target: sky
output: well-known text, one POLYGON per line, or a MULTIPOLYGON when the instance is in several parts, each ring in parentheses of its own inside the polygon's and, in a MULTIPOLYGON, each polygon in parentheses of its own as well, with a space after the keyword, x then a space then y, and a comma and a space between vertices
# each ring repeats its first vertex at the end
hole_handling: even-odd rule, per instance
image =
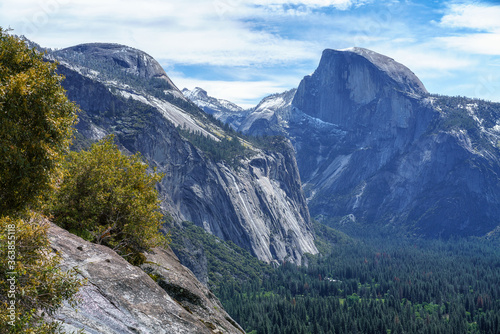
POLYGON ((410 68, 421 80, 429 92, 447 95, 460 95, 500 102, 500 1, 326 0, 100 0, 0 0, 0 27, 13 29, 13 34, 23 35, 44 47, 63 48, 83 43, 98 42, 120 43, 145 51, 156 59, 179 88, 204 88, 212 96, 229 100, 243 107, 253 107, 265 96, 297 87, 303 77, 314 72, 324 49, 342 49, 355 46, 367 48, 388 56, 410 68))

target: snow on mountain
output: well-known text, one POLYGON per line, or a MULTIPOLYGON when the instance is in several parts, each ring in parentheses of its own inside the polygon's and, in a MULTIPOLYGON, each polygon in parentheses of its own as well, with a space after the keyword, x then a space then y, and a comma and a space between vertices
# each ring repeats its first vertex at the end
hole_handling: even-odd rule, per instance
POLYGON ((197 87, 192 90, 185 88, 182 91, 183 95, 204 110, 206 112, 210 114, 219 113, 238 113, 243 112, 243 108, 229 101, 223 99, 219 99, 209 96, 207 92, 201 88, 197 87))

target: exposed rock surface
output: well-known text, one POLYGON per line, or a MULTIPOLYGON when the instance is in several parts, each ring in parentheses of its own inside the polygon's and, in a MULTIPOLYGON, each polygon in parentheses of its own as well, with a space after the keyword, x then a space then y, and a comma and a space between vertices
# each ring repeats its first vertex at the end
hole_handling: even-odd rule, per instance
POLYGON ((233 124, 239 124, 239 120, 244 116, 245 110, 232 102, 222 99, 218 99, 208 95, 207 91, 203 90, 202 88, 196 87, 195 89, 191 90, 184 88, 182 92, 186 98, 190 100, 207 113, 212 115, 223 122, 233 124))
POLYGON ((256 136, 267 135, 282 135, 287 133, 283 130, 287 128, 292 115, 290 106, 297 90, 293 89, 283 93, 270 95, 262 100, 254 109, 250 111, 240 123, 238 130, 244 133, 249 133, 256 136))
POLYGON ((164 274, 165 282, 176 284, 184 289, 182 295, 192 296, 196 301, 197 307, 192 307, 189 311, 178 303, 179 295, 163 289, 147 274, 139 268, 131 265, 108 247, 90 243, 54 225, 49 228, 49 238, 52 248, 63 257, 62 269, 76 268, 80 277, 88 279, 88 284, 81 288, 78 294, 80 300, 76 311, 67 305, 62 307, 53 318, 63 321, 65 330, 71 331, 83 329, 85 333, 104 333, 108 334, 137 333, 171 334, 190 333, 206 334, 221 333, 242 333, 241 329, 224 311, 216 298, 199 283, 188 269, 179 264, 177 259, 171 251, 156 250, 152 258, 164 274))
MULTIPOLYGON (((287 260, 300 263, 304 253, 316 253, 308 208, 302 190, 298 170, 292 148, 286 148, 281 152, 260 150, 254 147, 254 155, 241 157, 239 167, 232 166, 224 162, 213 160, 182 137, 177 126, 217 140, 224 135, 224 130, 209 121, 205 114, 184 99, 172 98, 170 93, 151 95, 148 82, 137 81, 127 77, 123 79, 127 84, 110 78, 116 71, 107 70, 106 76, 95 74, 100 68, 89 69, 78 63, 70 63, 75 56, 67 51, 59 70, 67 77, 63 84, 70 99, 76 101, 84 111, 80 114, 77 129, 83 138, 95 140, 113 132, 122 147, 130 152, 141 152, 151 166, 165 174, 160 187, 163 207, 178 221, 189 220, 224 240, 230 240, 266 262, 287 260)), ((92 45, 87 48, 77 47, 76 52, 90 52, 93 60, 101 58, 102 45, 95 50, 92 45)), ((120 53, 114 47, 105 49, 104 58, 120 53)), ((137 73, 154 73, 154 69, 144 70, 137 73)), ((90 66, 95 62, 83 62, 90 66)))
POLYGON ((171 89, 180 93, 179 90, 167 75, 162 67, 153 57, 142 51, 123 45, 111 43, 91 43, 87 44, 82 44, 53 52, 59 59, 63 58, 76 62, 78 58, 87 60, 85 62, 86 65, 93 60, 100 62, 107 61, 111 66, 115 65, 119 69, 129 74, 135 75, 143 79, 160 79, 168 83, 171 89))
POLYGON ((300 263, 303 253, 316 253, 307 205, 301 189, 300 178, 291 148, 281 153, 262 152, 251 157, 243 159, 239 168, 234 169, 223 163, 215 163, 201 154, 191 145, 183 141, 173 129, 156 127, 137 137, 134 147, 145 155, 158 169, 166 174, 162 182, 162 193, 165 197, 164 202, 167 208, 177 219, 191 221, 224 240, 230 240, 241 247, 248 249, 261 260, 268 262, 275 260, 281 261, 285 259, 300 263))
POLYGON ((267 108, 258 107, 242 121, 240 129, 250 134, 283 133, 291 139, 295 149, 300 173, 312 215, 341 227, 368 227, 372 224, 394 228, 394 231, 407 231, 434 236, 461 235, 484 235, 500 225, 500 105, 482 101, 429 95, 421 82, 409 69, 387 57, 365 49, 353 48, 341 51, 325 50, 316 71, 302 80, 295 94, 288 104, 282 104, 284 94, 271 96, 262 102, 267 108))
POLYGON ((357 48, 350 51, 324 50, 318 69, 310 76, 305 76, 298 88, 292 103, 294 107, 308 115, 347 130, 370 126, 382 127, 378 131, 384 131, 391 135, 398 128, 408 128, 408 122, 415 118, 411 108, 412 99, 428 94, 418 78, 407 68, 389 58, 364 49, 357 48))
POLYGON ((185 309, 196 317, 207 327, 211 329, 216 333, 244 333, 243 329, 225 312, 221 303, 215 296, 206 286, 199 282, 191 271, 182 265, 177 257, 170 248, 168 250, 156 248, 146 254, 147 262, 141 266, 143 270, 153 276, 161 287, 185 309))

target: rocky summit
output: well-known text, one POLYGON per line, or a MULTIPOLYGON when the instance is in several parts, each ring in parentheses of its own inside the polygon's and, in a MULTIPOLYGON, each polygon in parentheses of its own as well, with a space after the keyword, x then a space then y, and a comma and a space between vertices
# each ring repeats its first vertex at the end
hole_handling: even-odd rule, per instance
POLYGON ((473 99, 430 95, 412 71, 390 58, 362 48, 352 48, 344 50, 325 50, 318 67, 312 75, 304 77, 297 90, 265 98, 241 123, 239 129, 250 134, 285 134, 293 143, 311 214, 319 220, 347 230, 379 230, 433 236, 468 235, 486 235, 500 225, 500 104, 473 99))
POLYGON ((144 79, 160 79, 165 81, 174 89, 178 90, 157 61, 145 52, 123 45, 111 43, 91 43, 87 44, 82 44, 53 52, 59 59, 74 60, 78 58, 85 59, 85 63, 89 64, 93 61, 103 63, 117 68, 125 72, 144 79))

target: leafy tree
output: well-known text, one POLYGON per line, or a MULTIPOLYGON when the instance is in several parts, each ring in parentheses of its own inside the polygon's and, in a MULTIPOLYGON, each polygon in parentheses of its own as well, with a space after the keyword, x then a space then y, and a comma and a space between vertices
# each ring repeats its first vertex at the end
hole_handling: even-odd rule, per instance
POLYGON ((6 216, 0 218, 0 230, 12 232, 0 234, 0 270, 2 274, 0 280, 0 333, 61 333, 60 322, 44 322, 44 314, 51 315, 58 309, 64 300, 74 306, 77 301, 75 295, 82 283, 76 276, 76 270, 65 272, 59 269, 60 257, 52 251, 47 237, 48 221, 38 213, 31 213, 22 218, 13 218, 6 216))
POLYGON ((71 152, 65 164, 64 177, 59 189, 56 193, 51 208, 54 222, 64 228, 92 242, 105 245, 115 250, 130 262, 134 264, 139 264, 143 262, 144 258, 141 252, 150 248, 167 244, 167 238, 160 232, 164 219, 159 207, 158 193, 155 186, 161 179, 163 175, 155 173, 147 174, 148 166, 143 162, 139 154, 128 156, 121 153, 113 141, 114 137, 110 136, 97 143, 93 144, 89 150, 78 152, 71 152))
POLYGON ((0 150, 2 158, 0 162, 0 214, 3 215, 18 211, 37 201, 40 195, 52 186, 57 175, 57 169, 63 154, 67 151, 76 117, 77 107, 68 100, 60 84, 62 77, 56 74, 56 65, 44 61, 43 56, 33 49, 29 49, 24 42, 10 35, 0 27, 0 150))
POLYGON ((61 77, 55 74, 56 65, 44 62, 42 56, 29 48, 21 41, 0 28, 0 225, 0 333, 61 333, 59 322, 45 322, 44 314, 51 314, 59 308, 64 300, 75 303, 74 296, 82 282, 76 279, 74 271, 64 272, 59 269, 60 257, 52 252, 47 235, 48 223, 44 217, 34 211, 40 203, 41 195, 52 188, 58 175, 58 169, 63 155, 68 149, 73 125, 76 118, 77 107, 66 98, 64 90, 60 85, 61 77))

